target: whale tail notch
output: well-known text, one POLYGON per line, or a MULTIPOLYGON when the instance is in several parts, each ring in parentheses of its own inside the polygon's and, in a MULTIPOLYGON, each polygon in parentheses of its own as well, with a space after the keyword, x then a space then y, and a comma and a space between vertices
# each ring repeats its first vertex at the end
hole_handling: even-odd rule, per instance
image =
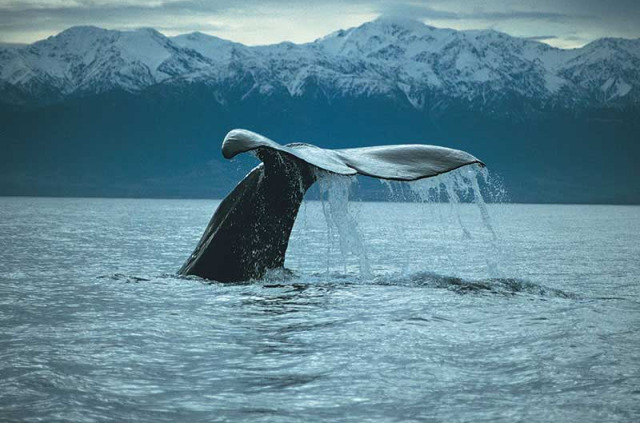
POLYGON ((305 192, 316 182, 317 169, 341 175, 364 175, 387 180, 410 181, 431 177, 474 163, 485 166, 480 160, 463 151, 428 145, 399 145, 333 150, 323 149, 310 144, 296 143, 283 146, 263 136, 247 130, 237 129, 228 133, 223 142, 222 149, 223 156, 229 159, 241 153, 253 151, 262 162, 245 177, 219 205, 194 251, 179 271, 179 275, 193 275, 221 282, 237 282, 260 278, 270 269, 283 267, 290 234, 305 192))

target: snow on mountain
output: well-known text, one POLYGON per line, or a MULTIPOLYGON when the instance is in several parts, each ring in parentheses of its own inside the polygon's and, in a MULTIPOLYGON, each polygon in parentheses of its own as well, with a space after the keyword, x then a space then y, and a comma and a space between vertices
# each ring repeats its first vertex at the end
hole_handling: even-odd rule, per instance
POLYGON ((550 64, 554 62, 554 57, 565 52, 538 42, 512 37, 506 34, 491 30, 458 31, 431 27, 415 21, 383 18, 346 31, 340 31, 316 41, 324 50, 342 57, 360 56, 361 60, 378 67, 390 69, 397 82, 414 104, 425 103, 425 96, 433 95, 434 90, 441 92, 445 95, 469 100, 478 99, 486 101, 487 96, 500 96, 510 91, 527 97, 545 99, 550 97, 570 82, 560 78, 550 64))
POLYGON ((572 81, 594 97, 598 101, 605 103, 634 93, 636 100, 640 97, 640 39, 633 40, 609 38, 603 38, 595 41, 575 51, 572 57, 564 63, 563 67, 558 70, 560 75, 572 81))
POLYGON ((0 49, 0 78, 5 82, 37 95, 40 88, 58 92, 63 96, 84 93, 97 93, 116 88, 134 91, 175 76, 196 71, 210 65, 206 59, 194 51, 177 46, 166 37, 153 29, 142 29, 134 31, 115 31, 92 27, 73 27, 57 35, 22 48, 0 49))
POLYGON ((481 104, 496 102, 513 95, 543 104, 584 106, 614 103, 640 103, 640 40, 600 39, 580 49, 561 50, 536 41, 513 37, 493 30, 460 31, 435 28, 413 20, 383 17, 355 28, 335 32, 313 42, 304 44, 282 43, 274 45, 250 47, 197 32, 169 38, 152 29, 129 31, 114 31, 91 27, 75 27, 42 41, 23 47, 0 47, 0 90, 21 90, 33 96, 61 98, 102 92, 117 88, 134 92, 156 84, 204 83, 218 89, 219 102, 224 103, 230 87, 238 87, 240 99, 255 95, 267 96, 282 93, 292 96, 301 96, 312 91, 327 98, 381 95, 405 97, 415 108, 433 107, 444 99, 454 99, 481 104))
POLYGON ((232 58, 234 51, 241 50, 249 50, 244 45, 199 32, 179 35, 170 38, 172 42, 181 47, 190 49, 196 51, 204 57, 217 62, 227 62, 232 58))

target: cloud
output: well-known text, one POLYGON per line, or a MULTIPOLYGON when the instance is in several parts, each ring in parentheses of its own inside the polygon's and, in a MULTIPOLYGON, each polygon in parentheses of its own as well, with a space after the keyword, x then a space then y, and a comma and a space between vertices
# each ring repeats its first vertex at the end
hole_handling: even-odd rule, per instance
POLYGON ((377 2, 375 7, 382 13, 422 19, 430 25, 458 29, 483 29, 490 28, 525 38, 538 37, 542 34, 553 34, 553 37, 544 37, 540 40, 559 47, 577 47, 597 38, 607 36, 633 38, 640 36, 640 3, 636 0, 609 0, 605 2, 598 0, 538 0, 534 2, 522 0, 432 0, 426 1, 403 0, 394 2, 377 2))
POLYGON ((117 0, 112 2, 92 1, 49 1, 43 2, 21 2, 0 6, 0 34, 15 32, 26 32, 37 29, 58 32, 70 26, 88 24, 120 29, 145 26, 151 26, 161 29, 176 29, 210 31, 218 31, 226 28, 225 23, 214 16, 218 11, 211 2, 206 8, 196 6, 201 2, 185 1, 144 1, 136 2, 117 0))
POLYGON ((56 33, 75 25, 91 25, 114 29, 127 29, 141 27, 154 27, 169 35, 197 30, 248 44, 265 44, 288 40, 299 42, 309 41, 341 28, 358 25, 376 17, 376 13, 368 13, 368 8, 357 2, 352 3, 346 2, 338 6, 335 2, 323 3, 308 3, 298 0, 282 0, 276 1, 246 0, 225 1, 183 0, 164 1, 158 0, 131 1, 123 0, 108 1, 100 0, 42 0, 38 1, 28 0, 9 3, 0 3, 0 41, 31 42, 56 33))
POLYGON ((558 37, 554 35, 539 35, 537 36, 533 36, 523 37, 530 40, 540 41, 556 40, 558 37))
POLYGON ((531 11, 514 9, 505 11, 487 10, 478 9, 465 11, 463 10, 455 10, 436 9, 422 2, 397 2, 393 3, 385 3, 380 5, 379 9, 382 14, 411 17, 418 19, 453 20, 554 20, 559 20, 571 18, 578 18, 578 16, 555 12, 547 11, 531 11))
POLYGON ((557 45, 572 46, 604 36, 619 36, 634 38, 640 36, 640 7, 637 0, 540 0, 534 2, 519 0, 327 0, 320 2, 294 0, 0 0, 0 40, 17 42, 30 41, 59 32, 72 25, 93 25, 116 29, 150 26, 169 34, 198 30, 249 44, 261 44, 287 40, 299 42, 312 40, 334 30, 358 25, 382 14, 409 17, 422 20, 432 25, 450 27, 457 29, 476 29, 493 28, 516 36, 531 37, 557 45), (554 34, 553 38, 538 34, 554 34))

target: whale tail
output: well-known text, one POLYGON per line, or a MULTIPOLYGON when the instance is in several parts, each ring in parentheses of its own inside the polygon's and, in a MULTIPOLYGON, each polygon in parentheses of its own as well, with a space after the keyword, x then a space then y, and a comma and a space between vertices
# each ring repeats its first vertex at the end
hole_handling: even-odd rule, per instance
POLYGON ((262 162, 247 175, 219 205, 194 251, 179 271, 179 275, 193 275, 222 282, 239 282, 262 277, 267 270, 283 267, 288 242, 303 196, 316 180, 317 170, 343 175, 364 175, 387 180, 410 181, 431 177, 474 163, 485 166, 480 160, 463 151, 428 145, 399 145, 333 150, 323 149, 313 145, 300 143, 281 145, 265 137, 247 130, 236 129, 228 133, 223 142, 222 151, 224 157, 229 159, 241 153, 253 151, 262 162))

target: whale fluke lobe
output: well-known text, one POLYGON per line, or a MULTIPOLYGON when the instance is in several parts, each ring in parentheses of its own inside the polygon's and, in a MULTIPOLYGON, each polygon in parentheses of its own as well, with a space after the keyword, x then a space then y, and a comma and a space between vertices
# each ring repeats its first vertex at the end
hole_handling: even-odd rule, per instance
POLYGON ((222 149, 223 156, 229 159, 241 153, 253 151, 262 162, 245 177, 219 205, 194 251, 179 271, 180 275, 193 275, 222 282, 239 282, 262 277, 267 270, 283 267, 290 234, 302 200, 306 192, 316 180, 317 170, 343 175, 364 175, 382 179, 401 181, 411 181, 434 176, 474 163, 484 165, 481 161, 466 152, 442 147, 426 145, 396 145, 334 150, 324 149, 310 144, 298 143, 281 145, 263 136, 247 130, 237 129, 228 133, 223 142, 222 149))

